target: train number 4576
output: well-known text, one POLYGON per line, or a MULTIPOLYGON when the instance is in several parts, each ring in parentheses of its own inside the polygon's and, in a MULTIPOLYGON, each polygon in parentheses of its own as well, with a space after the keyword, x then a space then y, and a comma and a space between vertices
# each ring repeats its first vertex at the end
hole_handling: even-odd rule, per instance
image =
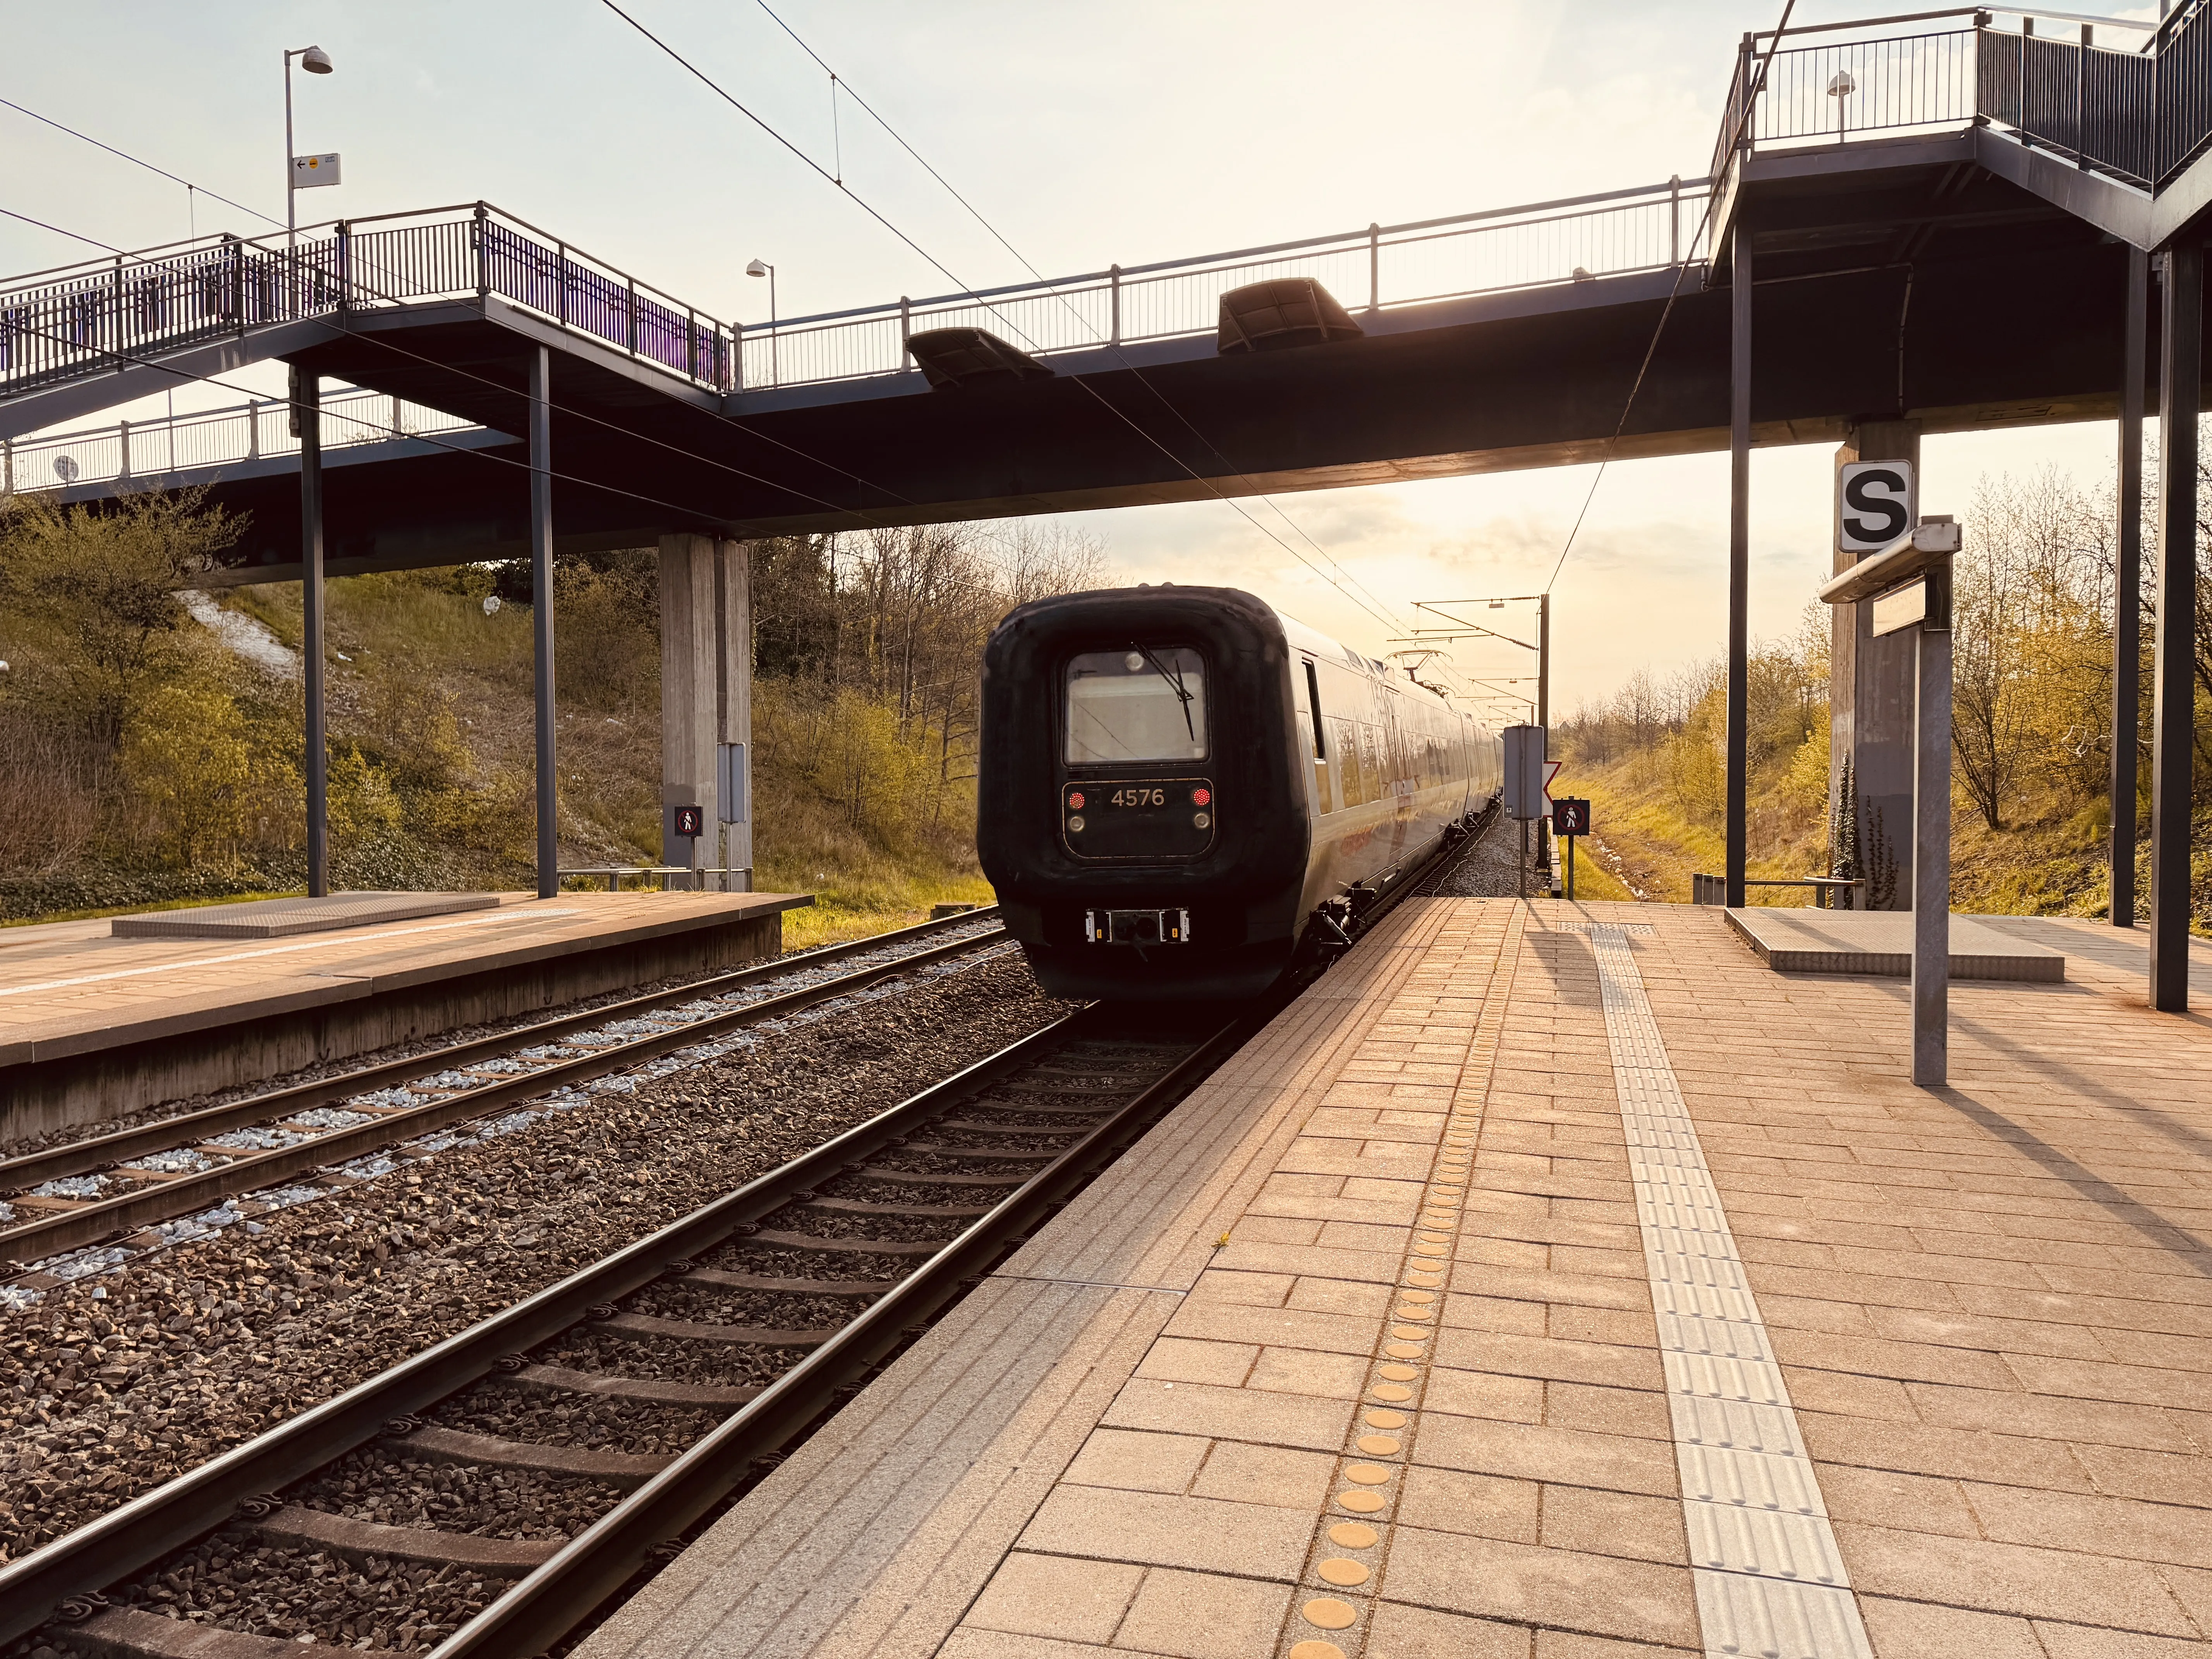
POLYGON ((1113 806, 1165 806, 1165 790, 1158 788, 1126 787, 1115 790, 1109 799, 1113 806))

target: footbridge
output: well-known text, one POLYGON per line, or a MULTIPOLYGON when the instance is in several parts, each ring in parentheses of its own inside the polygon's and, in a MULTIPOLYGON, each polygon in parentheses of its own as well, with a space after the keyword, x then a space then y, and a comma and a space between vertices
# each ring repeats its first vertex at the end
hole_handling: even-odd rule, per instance
MULTIPOLYGON (((514 555, 1103 507, 1729 448, 1734 454, 1731 680, 1744 684, 1748 450, 1765 445, 1835 441, 1867 459, 1913 455, 1923 433, 2115 416, 2136 432, 2146 395, 2164 400, 2170 489, 2191 477, 2201 356, 2202 242, 2212 185, 2212 3, 2191 0, 2154 27, 2051 12, 1949 10, 1745 37, 1705 173, 1640 188, 917 299, 756 326, 724 321, 486 204, 322 226, 290 243, 222 238, 150 250, 0 285, 0 459, 6 485, 79 500, 190 483, 251 520, 218 582, 282 580, 514 555), (294 366, 304 402, 327 380, 352 386, 323 410, 304 468, 287 400, 149 423, 92 425, 102 412, 179 383, 278 357, 294 366), (1315 317, 1252 327, 1253 284, 1311 278, 1315 317), (2150 254, 2166 274, 2160 315, 2148 314, 2150 254)), ((2162 690, 2157 823, 2160 935, 2186 921, 2186 736, 2190 600, 2179 586, 2158 606, 2162 690)), ((1838 729, 1868 801, 1896 783, 1895 666, 1839 639, 1838 729)), ((1731 741, 1729 896, 1742 893, 1741 719, 1731 741)), ((2185 585, 2194 554, 2177 541, 2161 567, 2185 585)))

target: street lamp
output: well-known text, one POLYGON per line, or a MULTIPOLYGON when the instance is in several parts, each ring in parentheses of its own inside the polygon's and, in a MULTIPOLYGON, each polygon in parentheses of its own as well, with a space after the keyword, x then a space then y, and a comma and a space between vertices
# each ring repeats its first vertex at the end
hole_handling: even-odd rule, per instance
POLYGON ((771 386, 780 385, 780 333, 777 328, 775 267, 755 257, 746 266, 746 274, 752 277, 766 277, 769 283, 771 310, 771 386))
POLYGON ((294 58, 300 59, 301 68, 311 74, 324 75, 333 73, 335 65, 327 53, 318 46, 288 51, 283 53, 285 75, 286 176, 288 216, 288 247, 296 245, 296 216, 295 209, 293 102, 291 73, 294 58))

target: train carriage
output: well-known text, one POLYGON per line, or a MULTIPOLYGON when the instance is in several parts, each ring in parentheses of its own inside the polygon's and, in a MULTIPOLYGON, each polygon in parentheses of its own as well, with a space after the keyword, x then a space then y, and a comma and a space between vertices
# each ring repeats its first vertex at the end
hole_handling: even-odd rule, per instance
POLYGON ((1503 769, 1498 733, 1400 670, 1363 656, 1236 589, 1159 586, 1060 596, 1018 608, 994 632, 985 659, 977 846, 1006 921, 1046 989, 1061 997, 1154 1000, 1253 995, 1424 860, 1495 798, 1503 769))

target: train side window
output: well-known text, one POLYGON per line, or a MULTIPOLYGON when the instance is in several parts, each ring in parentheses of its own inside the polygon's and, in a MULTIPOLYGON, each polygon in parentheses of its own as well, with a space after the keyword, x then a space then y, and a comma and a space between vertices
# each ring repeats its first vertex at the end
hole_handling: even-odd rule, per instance
POLYGON ((1313 750, 1316 760, 1326 762, 1328 757, 1322 726, 1323 715, 1316 666, 1309 658, 1304 664, 1313 727, 1313 750))
POLYGON ((1368 798, 1364 788, 1354 732, 1354 723, 1347 717, 1331 717, 1335 761, 1330 769, 1338 778, 1343 804, 1348 805, 1362 805, 1368 798))
POLYGON ((1376 726, 1363 722, 1358 728, 1359 750, 1359 769, 1364 801, 1370 802, 1379 801, 1384 798, 1382 732, 1376 726))

